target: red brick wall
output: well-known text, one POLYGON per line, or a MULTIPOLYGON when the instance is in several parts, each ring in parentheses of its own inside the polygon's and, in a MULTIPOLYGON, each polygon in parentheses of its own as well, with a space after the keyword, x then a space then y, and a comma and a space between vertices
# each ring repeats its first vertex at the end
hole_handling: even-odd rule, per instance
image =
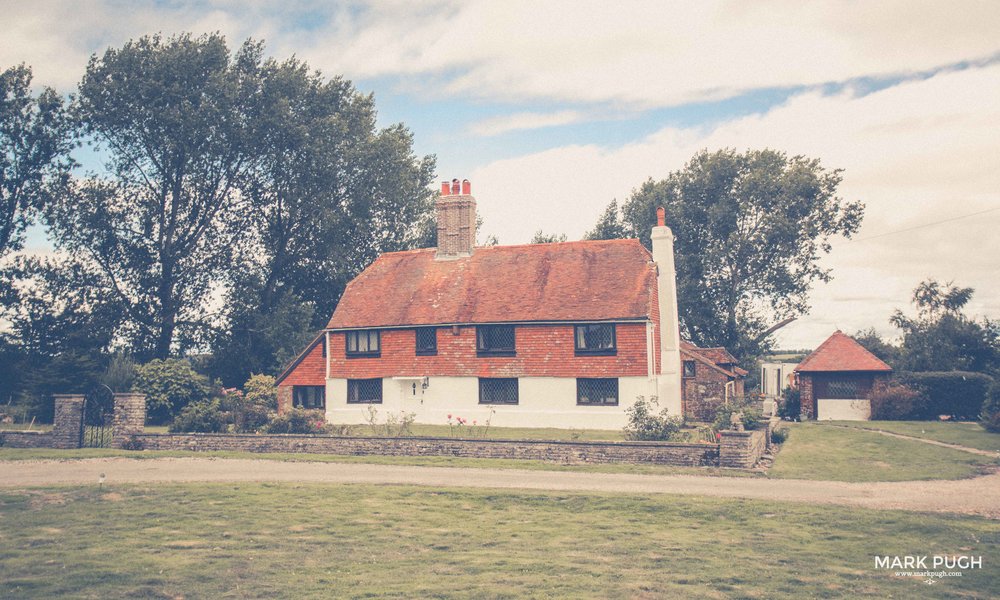
MULTIPOLYGON (((682 377, 682 395, 684 415, 689 419, 700 421, 710 421, 714 419, 717 408, 725 403, 726 392, 725 387, 729 379, 726 375, 697 361, 695 371, 695 377, 682 377)), ((683 354, 682 360, 686 359, 683 354)))
POLYGON ((381 356, 377 358, 345 358, 345 333, 330 333, 331 378, 363 378, 401 376, 535 377, 614 377, 647 375, 645 323, 616 324, 617 354, 613 356, 575 356, 573 325, 530 325, 516 326, 515 338, 517 355, 513 357, 477 357, 475 326, 460 326, 459 335, 453 335, 451 328, 437 328, 438 352, 436 356, 415 356, 415 334, 413 329, 382 330, 381 335, 381 356))
MULTIPOLYGON (((316 344, 302 360, 280 384, 280 387, 299 385, 325 385, 326 369, 323 354, 323 339, 321 338, 316 344)), ((343 352, 343 339, 341 336, 341 355, 343 352)))

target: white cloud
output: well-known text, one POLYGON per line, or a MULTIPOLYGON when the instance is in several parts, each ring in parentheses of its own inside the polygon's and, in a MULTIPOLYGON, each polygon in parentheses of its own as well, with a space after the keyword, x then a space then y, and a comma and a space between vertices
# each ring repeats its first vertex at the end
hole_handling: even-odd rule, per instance
POLYGON ((813 295, 813 314, 782 331, 782 342, 794 346, 816 345, 837 326, 849 332, 874 325, 891 334, 886 320, 894 308, 907 309, 911 290, 928 275, 978 289, 970 308, 975 312, 1000 316, 996 298, 1000 296, 1000 237, 995 233, 1000 221, 1000 211, 892 235, 864 239, 887 232, 928 224, 1000 206, 1000 171, 996 168, 1000 139, 995 135, 1000 118, 1000 65, 937 74, 926 80, 909 82, 861 97, 846 93, 830 96, 804 92, 765 114, 724 122, 709 130, 665 128, 640 141, 617 148, 570 146, 488 164, 470 174, 487 230, 498 234, 502 243, 526 242, 536 229, 566 233, 574 240, 588 230, 611 198, 622 200, 648 177, 660 178, 681 167, 699 149, 772 147, 791 153, 821 158, 825 167, 846 169, 840 192, 845 199, 859 199, 867 205, 865 224, 855 241, 838 241, 824 264, 834 269, 834 283, 819 286, 813 295))
POLYGON ((1000 6, 994 2, 947 3, 934 1, 834 2, 618 2, 566 0, 446 1, 433 3, 377 2, 334 5, 307 0, 289 0, 280 4, 236 2, 232 0, 127 3, 108 0, 14 3, 6 8, 4 38, 0 45, 0 64, 30 62, 44 81, 65 88, 78 81, 90 53, 146 33, 221 30, 235 43, 250 35, 268 40, 270 51, 278 56, 297 54, 325 72, 349 77, 406 76, 427 96, 455 95, 506 101, 540 99, 564 102, 627 104, 633 107, 665 106, 734 96, 751 89, 821 84, 865 76, 906 74, 996 55, 999 50, 1000 6))
POLYGON ((473 124, 468 128, 471 134, 487 137, 499 135, 514 131, 530 129, 536 129, 555 126, 566 125, 579 122, 585 119, 585 115, 581 111, 566 110, 549 113, 523 112, 510 114, 483 120, 473 124))

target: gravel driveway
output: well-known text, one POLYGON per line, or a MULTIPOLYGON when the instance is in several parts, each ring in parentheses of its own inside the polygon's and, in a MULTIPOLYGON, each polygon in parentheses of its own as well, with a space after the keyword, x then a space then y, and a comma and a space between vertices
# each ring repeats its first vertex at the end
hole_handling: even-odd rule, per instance
POLYGON ((843 505, 871 508, 960 513, 1000 518, 1000 473, 965 480, 862 483, 675 475, 643 475, 522 470, 381 465, 358 463, 322 463, 200 458, 170 458, 139 460, 120 458, 78 460, 0 461, 0 487, 21 487, 61 484, 96 484, 100 473, 105 474, 107 486, 122 483, 243 482, 296 482, 390 484, 442 487, 461 487, 653 494, 683 494, 843 505))

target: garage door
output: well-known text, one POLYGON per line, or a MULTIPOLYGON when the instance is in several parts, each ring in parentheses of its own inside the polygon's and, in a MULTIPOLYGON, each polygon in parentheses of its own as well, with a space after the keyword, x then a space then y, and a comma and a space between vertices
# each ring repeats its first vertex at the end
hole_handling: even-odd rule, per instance
POLYGON ((817 420, 869 420, 871 415, 870 401, 866 399, 817 399, 817 420))

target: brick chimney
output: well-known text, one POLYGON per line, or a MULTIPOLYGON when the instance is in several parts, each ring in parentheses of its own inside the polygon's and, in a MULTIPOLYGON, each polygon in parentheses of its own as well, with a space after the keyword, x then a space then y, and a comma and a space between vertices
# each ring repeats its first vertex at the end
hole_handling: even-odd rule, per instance
POLYGON ((436 203, 437 215, 437 245, 436 260, 450 260, 470 256, 474 248, 476 233, 476 200, 471 194, 471 184, 467 179, 460 182, 457 178, 449 182, 442 182, 441 195, 436 203))

